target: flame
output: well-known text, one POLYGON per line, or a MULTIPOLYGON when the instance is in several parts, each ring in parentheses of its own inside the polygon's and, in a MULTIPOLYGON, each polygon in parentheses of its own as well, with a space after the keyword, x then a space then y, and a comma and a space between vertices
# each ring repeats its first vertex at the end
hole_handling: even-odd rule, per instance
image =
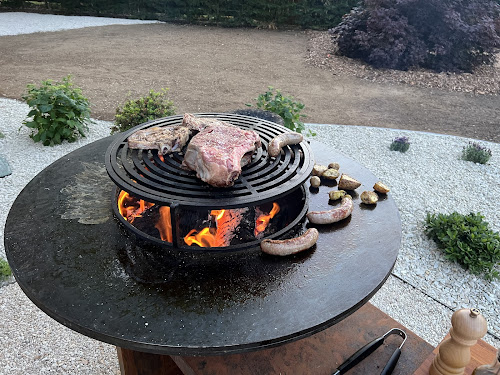
POLYGON ((136 198, 132 196, 127 192, 122 190, 119 195, 118 200, 118 206, 120 214, 129 222, 132 223, 136 217, 141 217, 142 213, 146 210, 154 206, 154 203, 147 202, 143 200, 136 198))
MULTIPOLYGON (((119 195, 118 200, 118 206, 120 214, 130 223, 133 223, 136 217, 142 217, 142 213, 146 210, 154 206, 155 204, 133 197, 127 191, 122 190, 119 195)), ((159 209, 160 217, 158 221, 154 226, 159 230, 161 239, 172 243, 172 229, 170 213, 170 207, 166 206, 160 206, 159 209)))
POLYGON ((209 217, 211 225, 200 230, 192 229, 184 238, 185 243, 190 246, 194 244, 203 247, 225 247, 230 245, 232 238, 236 235, 236 230, 239 226, 244 213, 248 211, 248 208, 238 208, 240 209, 214 210, 210 211, 209 217))
POLYGON ((201 247, 216 247, 216 236, 210 232, 210 228, 207 227, 198 232, 196 229, 192 229, 184 238, 185 243, 190 246, 195 244, 201 247))
POLYGON ((255 236, 264 231, 267 227, 271 219, 280 211, 280 207, 277 203, 273 202, 273 207, 269 214, 265 215, 265 214, 261 215, 256 219, 254 232, 255 236))
POLYGON ((215 218, 216 223, 221 220, 226 211, 227 210, 212 210, 211 212, 211 216, 214 216, 215 218))
POLYGON ((221 226, 221 222, 226 210, 211 210, 210 215, 215 220, 216 228, 212 228, 208 227, 204 228, 200 231, 195 230, 197 229, 192 229, 184 238, 185 243, 189 246, 195 244, 201 247, 220 247, 224 245, 222 236, 217 234, 219 226, 221 226))
POLYGON ((155 228, 159 229, 160 234, 160 238, 165 241, 172 243, 173 241, 172 236, 172 232, 171 215, 169 206, 162 206, 159 208, 160 216, 159 221, 155 224, 155 228))

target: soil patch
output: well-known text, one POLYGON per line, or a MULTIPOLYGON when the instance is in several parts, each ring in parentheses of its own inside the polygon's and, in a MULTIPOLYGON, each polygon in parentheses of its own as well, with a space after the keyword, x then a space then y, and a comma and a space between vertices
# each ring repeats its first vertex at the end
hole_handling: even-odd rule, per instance
POLYGON ((67 74, 72 74, 75 82, 92 102, 92 116, 99 119, 112 120, 117 106, 122 105, 129 96, 136 97, 147 94, 150 89, 170 88, 170 96, 177 107, 177 113, 192 112, 224 112, 243 108, 271 85, 305 104, 305 122, 371 126, 426 131, 500 142, 500 96, 491 94, 499 84, 498 68, 491 71, 492 76, 485 81, 477 80, 475 75, 459 75, 459 80, 472 84, 473 90, 454 91, 448 81, 457 77, 444 74, 430 78, 416 72, 412 83, 398 77, 393 71, 370 71, 357 62, 332 56, 326 34, 303 31, 289 31, 238 29, 222 29, 211 27, 164 24, 125 26, 119 25, 52 32, 0 37, 0 50, 8 53, 0 53, 0 96, 20 99, 28 82, 37 84, 46 79, 59 80, 67 74), (428 84, 433 80, 440 84, 428 84), (363 75, 359 71, 369 72, 363 75))

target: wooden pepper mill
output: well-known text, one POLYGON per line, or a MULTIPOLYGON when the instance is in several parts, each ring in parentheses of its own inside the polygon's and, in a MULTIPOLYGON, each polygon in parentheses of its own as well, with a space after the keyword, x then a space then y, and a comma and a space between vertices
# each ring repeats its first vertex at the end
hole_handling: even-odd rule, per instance
POLYGON ((496 356, 495 360, 489 365, 484 365, 477 367, 474 371, 472 375, 500 375, 500 349, 499 349, 496 356))
POLYGON ((460 309, 453 314, 451 320, 452 327, 450 330, 450 338, 442 342, 438 349, 438 353, 434 359, 429 371, 429 375, 463 375, 465 368, 470 362, 470 347, 476 344, 478 339, 482 338, 487 333, 487 323, 484 317, 480 313, 478 309, 460 309))

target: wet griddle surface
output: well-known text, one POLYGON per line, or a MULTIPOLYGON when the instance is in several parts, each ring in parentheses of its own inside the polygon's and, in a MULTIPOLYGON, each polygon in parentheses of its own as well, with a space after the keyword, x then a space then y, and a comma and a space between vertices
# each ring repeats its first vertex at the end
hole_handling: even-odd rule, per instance
MULTIPOLYGON (((113 216, 110 200, 113 186, 104 168, 104 153, 114 138, 109 137, 79 149, 56 161, 35 177, 20 194, 10 210, 5 229, 5 244, 8 261, 21 288, 40 309, 65 326, 90 337, 128 349, 171 355, 198 355, 236 353, 266 348, 305 337, 333 325, 358 309, 382 286, 395 263, 401 240, 401 228, 398 210, 390 194, 374 207, 367 207, 360 203, 359 195, 354 194, 354 209, 351 218, 339 223, 318 227, 321 236, 315 247, 298 255, 284 258, 267 256, 257 249, 233 254, 167 254, 164 249, 137 242, 124 231, 113 216), (151 283, 140 282, 133 274, 151 283)), ((319 143, 311 142, 316 162, 324 164, 334 161, 340 162, 341 169, 364 184, 356 191, 370 190, 377 178, 364 167, 319 143)), ((313 210, 329 209, 328 192, 334 187, 322 186, 319 190, 310 190, 310 205, 313 210)))

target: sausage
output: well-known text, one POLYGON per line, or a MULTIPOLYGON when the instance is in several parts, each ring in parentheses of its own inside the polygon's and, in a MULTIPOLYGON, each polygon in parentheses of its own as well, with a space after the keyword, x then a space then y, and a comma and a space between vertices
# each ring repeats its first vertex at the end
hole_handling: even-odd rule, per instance
POLYGON ((340 206, 331 210, 327 211, 312 211, 306 214, 309 221, 314 224, 328 224, 337 222, 346 218, 351 215, 354 206, 353 204, 352 197, 346 194, 342 199, 340 206))
POLYGON ((295 132, 288 132, 279 135, 272 139, 268 147, 268 153, 271 157, 275 157, 279 155, 281 150, 285 145, 296 144, 300 143, 303 139, 303 135, 299 133, 295 132))
POLYGON ((263 252, 272 255, 285 256, 297 253, 304 250, 308 249, 314 245, 317 241, 319 234, 318 230, 315 228, 309 228, 305 233, 298 237, 290 239, 282 240, 263 240, 260 245, 263 252))

